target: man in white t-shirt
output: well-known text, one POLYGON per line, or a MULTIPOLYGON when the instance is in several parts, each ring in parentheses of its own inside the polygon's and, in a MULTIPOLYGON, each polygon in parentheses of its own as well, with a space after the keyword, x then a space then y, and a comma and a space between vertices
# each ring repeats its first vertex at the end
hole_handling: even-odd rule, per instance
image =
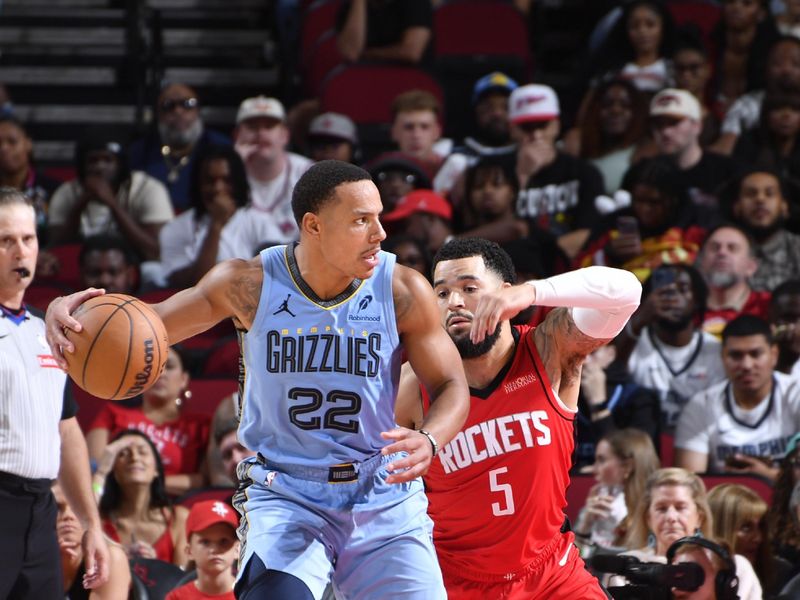
POLYGON ((720 356, 720 342, 712 335, 702 331, 698 324, 702 322, 708 291, 705 283, 699 272, 690 265, 677 264, 659 266, 645 283, 643 301, 624 331, 617 339, 617 360, 627 364, 632 380, 640 386, 656 390, 661 398, 662 430, 672 431, 684 406, 694 394, 724 379, 725 374, 720 356))
POLYGON ((287 151, 290 135, 286 122, 286 115, 283 105, 277 99, 259 96, 243 100, 238 110, 233 138, 236 150, 244 162, 250 187, 253 206, 271 216, 281 233, 281 238, 272 241, 283 243, 298 239, 299 231, 291 209, 291 199, 294 186, 301 176, 313 163, 309 158, 287 151))
POLYGON ((774 462, 784 456, 788 440, 800 430, 800 381, 775 371, 778 355, 769 324, 762 319, 751 315, 742 315, 731 321, 723 332, 722 357, 727 379, 695 395, 683 409, 676 430, 676 466, 696 472, 729 472, 758 474, 774 480, 777 474, 774 462))

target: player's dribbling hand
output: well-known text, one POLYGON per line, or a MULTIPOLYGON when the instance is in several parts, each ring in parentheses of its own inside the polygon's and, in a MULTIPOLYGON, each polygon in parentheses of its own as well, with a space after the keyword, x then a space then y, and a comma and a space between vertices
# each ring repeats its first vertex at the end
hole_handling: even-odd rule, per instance
POLYGON ((104 294, 105 289, 89 288, 88 289, 54 299, 47 308, 45 319, 47 341, 50 346, 53 356, 61 369, 66 371, 68 366, 63 354, 64 351, 73 352, 74 346, 65 335, 65 328, 78 332, 82 329, 81 324, 71 316, 77 307, 90 298, 104 294))
POLYGON ((536 294, 534 288, 529 285, 522 284, 503 288, 495 292, 488 293, 481 297, 473 317, 470 338, 473 343, 480 343, 488 335, 492 334, 496 329, 499 322, 509 319, 534 303, 536 294))
POLYGON ((401 452, 406 452, 408 456, 394 461, 387 465, 387 470, 392 473, 387 479, 387 483, 405 483, 425 474, 430 466, 433 451, 429 439, 424 435, 414 430, 399 426, 390 431, 381 433, 382 438, 394 441, 382 449, 383 456, 401 452))

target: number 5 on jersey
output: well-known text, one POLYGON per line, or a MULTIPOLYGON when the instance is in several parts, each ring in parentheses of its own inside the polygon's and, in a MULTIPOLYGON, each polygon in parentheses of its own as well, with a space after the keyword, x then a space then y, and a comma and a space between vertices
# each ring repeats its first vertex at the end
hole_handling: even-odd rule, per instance
POLYGON ((494 516, 506 516, 514 514, 515 508, 512 487, 510 483, 500 483, 499 476, 508 472, 508 467, 501 467, 488 472, 491 492, 501 492, 504 496, 502 502, 492 502, 492 511, 494 516))

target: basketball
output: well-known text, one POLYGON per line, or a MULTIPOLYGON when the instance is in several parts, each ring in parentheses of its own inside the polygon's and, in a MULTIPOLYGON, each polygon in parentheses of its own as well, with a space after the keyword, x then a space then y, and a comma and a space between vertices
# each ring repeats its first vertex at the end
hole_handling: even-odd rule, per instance
POLYGON ((155 311, 137 298, 122 294, 108 294, 91 298, 79 306, 72 316, 81 323, 83 329, 78 333, 71 330, 66 331, 67 338, 76 346, 73 353, 63 352, 68 364, 68 373, 75 383, 84 390, 97 397, 112 400, 126 399, 140 394, 154 383, 163 371, 168 355, 168 339, 165 326, 155 311))

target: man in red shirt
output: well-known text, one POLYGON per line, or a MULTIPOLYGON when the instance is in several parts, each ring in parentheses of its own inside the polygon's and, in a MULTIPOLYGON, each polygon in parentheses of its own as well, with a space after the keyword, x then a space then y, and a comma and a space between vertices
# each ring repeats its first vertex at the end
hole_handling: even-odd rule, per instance
POLYGON ((752 290, 748 279, 756 273, 758 265, 750 238, 740 227, 732 224, 725 224, 710 232, 701 249, 698 266, 709 288, 709 292, 703 325, 703 329, 719 337, 726 324, 741 314, 749 314, 766 319, 770 301, 770 292, 752 290))
MULTIPOLYGON (((641 286, 633 273, 596 266, 516 286, 510 257, 493 242, 474 238, 452 240, 434 257, 434 284, 443 324, 459 350, 471 390, 471 405, 468 419, 457 436, 440 450, 425 479, 430 515, 434 522, 434 541, 449 597, 464 600, 495 598, 601 599, 607 597, 596 580, 584 567, 571 532, 564 530, 565 491, 568 485, 582 363, 587 355, 617 335, 640 302, 641 286), (509 319, 532 304, 556 307, 537 328, 510 325, 509 319)), ((398 425, 419 425, 429 404, 427 390, 421 388, 411 368, 404 367, 396 410, 398 425)))

